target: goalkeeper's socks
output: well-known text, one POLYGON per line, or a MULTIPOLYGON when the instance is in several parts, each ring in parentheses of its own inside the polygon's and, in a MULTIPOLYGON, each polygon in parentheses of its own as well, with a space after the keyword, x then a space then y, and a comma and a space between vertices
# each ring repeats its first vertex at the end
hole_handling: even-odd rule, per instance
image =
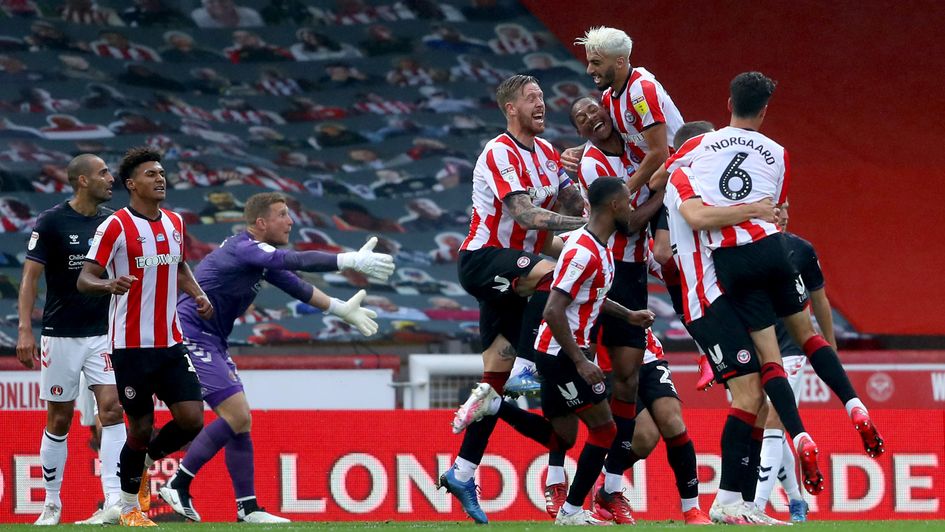
POLYGON ((242 519, 247 515, 259 510, 259 507, 255 496, 250 496, 248 497, 240 498, 236 500, 238 518, 242 519))

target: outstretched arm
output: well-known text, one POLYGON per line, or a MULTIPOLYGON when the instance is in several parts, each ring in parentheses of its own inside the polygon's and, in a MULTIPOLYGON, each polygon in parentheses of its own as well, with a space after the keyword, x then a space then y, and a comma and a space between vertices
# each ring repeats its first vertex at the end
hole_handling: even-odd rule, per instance
POLYGON ((557 230, 571 230, 582 226, 587 221, 581 217, 562 215, 549 210, 534 206, 529 199, 527 193, 514 193, 506 196, 503 200, 503 204, 511 216, 523 227, 527 229, 559 231, 557 230))
POLYGON ((686 222, 695 230, 699 231, 716 229, 741 223, 754 218, 760 219, 774 223, 777 219, 777 211, 772 200, 767 198, 755 203, 724 207, 718 207, 705 205, 700 197, 694 197, 685 201, 680 205, 679 210, 686 222))

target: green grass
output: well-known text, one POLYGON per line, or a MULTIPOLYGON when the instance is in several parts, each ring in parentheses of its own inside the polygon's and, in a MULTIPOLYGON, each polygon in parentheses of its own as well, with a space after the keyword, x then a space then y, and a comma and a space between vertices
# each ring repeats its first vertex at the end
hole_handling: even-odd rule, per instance
MULTIPOLYGON (((238 525, 234 523, 203 523, 199 524, 179 523, 160 523, 158 530, 176 530, 194 532, 226 530, 238 528, 255 531, 337 531, 374 530, 382 532, 421 531, 442 531, 461 529, 475 529, 492 532, 508 531, 525 532, 563 529, 553 526, 551 522, 524 521, 516 522, 493 522, 486 528, 480 528, 469 522, 365 522, 297 522, 285 525, 238 525)), ((945 520, 939 521, 813 521, 799 525, 802 532, 857 532, 871 530, 880 530, 884 532, 945 531, 945 520)), ((679 521, 662 521, 660 522, 639 522, 634 529, 651 531, 689 529, 679 521)), ((37 530, 30 525, 0 525, 0 530, 37 530)), ((78 530, 89 530, 88 526, 62 525, 55 530, 73 529, 78 530)))

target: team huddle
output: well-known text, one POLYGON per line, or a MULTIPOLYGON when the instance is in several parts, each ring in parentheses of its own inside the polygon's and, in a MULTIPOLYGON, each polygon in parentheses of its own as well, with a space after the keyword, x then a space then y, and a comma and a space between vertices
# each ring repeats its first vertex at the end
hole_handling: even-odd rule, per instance
MULTIPOLYGON (((624 472, 664 440, 686 524, 784 524, 764 513, 774 482, 780 478, 788 495, 792 521, 805 521, 807 509, 798 485, 815 495, 825 489, 814 438, 806 432, 797 408, 798 379, 807 362, 843 404, 870 457, 884 453, 883 442, 839 361, 822 274, 811 244, 786 232, 790 170, 786 149, 759 132, 776 84, 758 71, 739 74, 730 84, 731 123, 717 131, 709 122, 685 122, 669 94, 648 70, 630 65, 632 41, 621 29, 592 28, 576 42, 585 48, 588 72, 603 97, 575 99, 570 108, 570 122, 587 143, 559 154, 544 138, 546 106, 536 78, 515 74, 498 85, 496 100, 507 120, 507 130, 487 143, 474 168, 471 228, 458 254, 459 283, 479 301, 484 376, 452 420, 453 432, 465 434, 455 462, 438 480, 477 524, 489 522, 479 504, 474 475, 499 419, 547 448, 546 510, 558 525, 633 524, 623 485, 624 472), (700 509, 696 451, 682 418, 681 404, 647 307, 647 281, 650 274, 665 283, 676 312, 702 352, 700 389, 719 382, 729 390, 732 402, 722 431, 722 459, 718 494, 708 513, 700 509), (502 399, 516 362, 540 376, 541 416, 502 399), (580 422, 589 432, 572 479, 564 471, 565 454, 575 443, 580 422), (811 311, 824 333, 815 332, 811 311)), ((236 321, 251 306, 263 279, 295 298, 343 319, 367 337, 377 332, 376 313, 361 307, 364 290, 346 301, 330 297, 293 273, 354 270, 384 283, 395 270, 391 256, 373 252, 375 237, 356 252, 285 251, 293 222, 286 198, 278 193, 257 193, 245 202, 246 230, 224 241, 192 271, 186 261, 187 230, 181 216, 160 206, 168 186, 159 151, 136 147, 122 158, 117 178, 129 193, 129 205, 114 212, 101 206, 111 198, 115 180, 104 161, 91 153, 77 156, 66 168, 74 196, 41 215, 29 241, 20 293, 17 356, 28 367, 41 360, 41 398, 47 401, 48 415, 40 451, 46 498, 37 524, 58 524, 62 512, 61 487, 74 404, 85 387, 94 393, 101 444, 103 507, 83 523, 155 526, 146 514, 151 500, 148 467, 190 443, 179 469, 158 494, 181 516, 200 521, 189 487, 201 468, 222 449, 234 487, 237 520, 252 523, 288 522, 258 506, 255 494, 250 408, 226 342, 236 321), (30 319, 42 274, 48 286, 40 346, 35 345, 30 319), (153 395, 167 405, 173 419, 155 432, 153 395), (218 417, 204 426, 203 401, 218 417)))
POLYGON ((459 254, 459 278, 464 289, 479 300, 484 372, 482 380, 456 413, 452 431, 465 434, 455 462, 440 478, 440 485, 456 497, 473 521, 487 523, 473 478, 498 419, 550 450, 545 495, 548 514, 560 525, 632 524, 630 505, 622 490, 623 472, 652 451, 658 437, 664 438, 686 524, 788 524, 764 513, 775 479, 783 479, 792 521, 806 521, 807 505, 800 493, 794 458, 800 461, 801 484, 813 496, 825 489, 814 438, 806 432, 797 408, 800 372, 807 362, 844 405, 869 457, 884 453, 883 441, 839 362, 821 270, 811 245, 786 231, 790 169, 787 150, 759 132, 776 83, 759 72, 740 73, 730 83, 730 125, 717 130, 709 122, 686 122, 666 90, 646 69, 630 66, 632 40, 619 28, 591 28, 575 43, 585 48, 588 73, 603 96, 575 99, 570 108, 570 121, 587 144, 559 153, 539 136, 545 129, 545 106, 538 80, 515 74, 498 86, 496 99, 507 120, 507 130, 486 145, 474 169, 472 226, 459 254), (721 437, 722 459, 718 493, 707 514, 699 507, 695 449, 682 420, 680 402, 659 342, 649 329, 655 316, 647 310, 647 275, 663 280, 676 312, 701 351, 699 388, 723 383, 732 399, 721 437), (527 366, 533 364, 515 388, 538 371, 543 415, 528 412, 502 399, 514 365, 527 366), (579 421, 589 430, 569 484, 563 466, 565 452, 574 445, 579 421), (825 333, 815 332, 811 310, 825 333))

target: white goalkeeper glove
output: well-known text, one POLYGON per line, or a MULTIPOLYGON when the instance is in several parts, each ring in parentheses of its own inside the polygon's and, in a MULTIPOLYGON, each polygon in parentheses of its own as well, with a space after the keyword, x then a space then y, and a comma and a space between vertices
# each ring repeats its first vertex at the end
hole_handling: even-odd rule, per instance
POLYGON ((350 269, 360 272, 371 278, 381 282, 386 282, 395 269, 393 258, 391 255, 372 252, 377 243, 377 237, 372 236, 358 251, 354 252, 339 253, 337 256, 337 262, 339 270, 350 269))
POLYGON ((377 313, 369 309, 365 309, 360 306, 362 301, 366 295, 366 291, 362 289, 353 296, 348 301, 343 301, 337 298, 331 298, 327 311, 328 313, 339 317, 356 328, 365 336, 373 336, 378 330, 378 324, 372 319, 377 317, 377 313))

